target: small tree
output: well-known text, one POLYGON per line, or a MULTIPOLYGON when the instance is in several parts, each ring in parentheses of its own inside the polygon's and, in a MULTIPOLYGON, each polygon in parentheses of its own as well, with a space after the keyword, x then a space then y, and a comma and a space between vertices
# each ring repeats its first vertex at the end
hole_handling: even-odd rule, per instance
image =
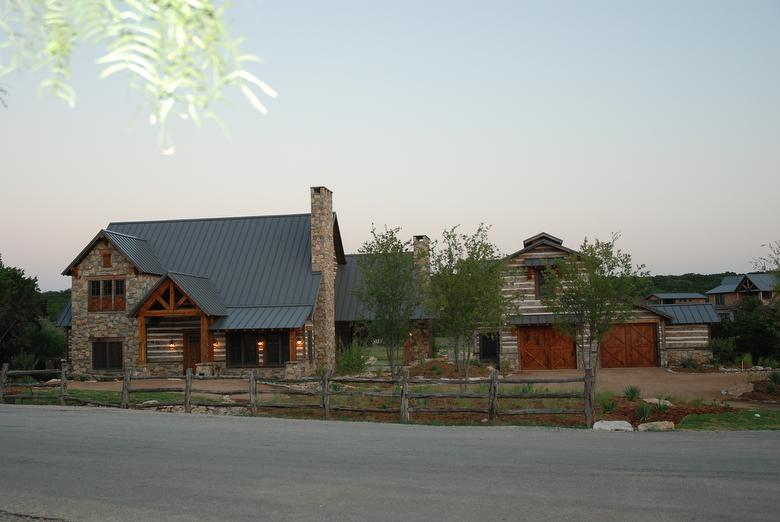
POLYGON ((8 361, 12 355, 16 354, 26 347, 24 335, 32 329, 38 328, 38 318, 45 314, 45 307, 40 295, 36 277, 26 277, 22 269, 4 266, 0 257, 0 362, 8 361))
POLYGON ((505 261, 498 248, 488 240, 488 226, 481 224, 472 235, 456 233, 457 226, 444 231, 442 243, 434 242, 431 250, 432 266, 429 299, 437 330, 452 339, 455 363, 459 371, 468 378, 471 351, 469 347, 475 333, 480 327, 489 326, 501 327, 509 311, 510 301, 502 292, 502 275, 505 269, 505 261))
POLYGON ((554 315, 555 327, 573 338, 580 348, 580 363, 583 368, 597 370, 599 363, 598 347, 609 329, 616 323, 623 323, 630 318, 646 286, 646 272, 643 265, 634 265, 630 254, 624 252, 614 246, 620 235, 614 233, 610 241, 596 240, 592 242, 585 238, 578 254, 569 256, 545 270, 545 293, 542 297, 542 301, 554 315))
POLYGON ((765 245, 769 251, 765 256, 754 259, 754 267, 758 270, 766 272, 770 272, 774 274, 776 278, 776 284, 774 289, 776 292, 780 292, 780 240, 778 240, 765 245))
POLYGON ((361 277, 353 292, 365 309, 368 336, 372 340, 378 340, 384 344, 392 374, 397 375, 399 368, 399 353, 403 346, 410 328, 410 321, 419 305, 420 297, 418 282, 415 272, 415 261, 410 249, 410 241, 400 241, 398 235, 400 228, 385 228, 383 232, 377 232, 376 228, 372 227, 370 240, 363 244, 359 251, 363 255, 357 259, 361 277))

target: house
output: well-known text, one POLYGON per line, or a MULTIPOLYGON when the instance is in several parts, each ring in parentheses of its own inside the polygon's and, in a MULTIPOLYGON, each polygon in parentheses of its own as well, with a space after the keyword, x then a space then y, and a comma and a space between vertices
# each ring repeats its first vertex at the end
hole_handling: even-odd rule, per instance
MULTIPOLYGON (((504 294, 512 300, 518 314, 510 318, 510 325, 499 332, 487 329, 476 334, 475 349, 483 360, 498 360, 501 368, 528 370, 543 369, 574 369, 581 366, 579 349, 573 340, 553 327, 553 315, 542 302, 541 296, 545 291, 544 273, 546 268, 577 252, 564 246, 561 239, 543 232, 524 240, 523 248, 508 256, 508 268, 504 278, 504 294)), ((638 304, 631 320, 624 324, 617 324, 607 333, 600 347, 602 367, 664 366, 679 364, 690 357, 702 363, 711 359, 711 352, 707 349, 711 325, 719 320, 710 304, 697 302, 665 304, 638 304)))
POLYGON ((699 303, 708 303, 708 297, 699 293, 655 293, 647 296, 643 299, 649 304, 676 304, 699 303))
MULTIPOLYGON (((199 373, 243 373, 252 368, 268 369, 268 373, 311 374, 318 368, 334 368, 337 345, 337 323, 354 324, 360 319, 360 311, 351 304, 351 285, 360 277, 352 258, 345 255, 331 191, 324 187, 310 188, 311 212, 306 214, 112 223, 97 233, 62 273, 72 278, 71 302, 57 323, 69 330, 68 361, 76 374, 114 372, 130 367, 151 375, 181 374, 187 367, 199 373)), ((407 351, 419 358, 430 350, 430 321, 422 320, 411 333, 407 351)))
POLYGON ((766 305, 777 300, 776 290, 780 282, 780 278, 773 273, 757 272, 748 274, 725 276, 722 280, 720 285, 706 292, 710 304, 714 305, 717 312, 723 320, 731 320, 737 307, 742 300, 749 297, 758 299, 766 305))

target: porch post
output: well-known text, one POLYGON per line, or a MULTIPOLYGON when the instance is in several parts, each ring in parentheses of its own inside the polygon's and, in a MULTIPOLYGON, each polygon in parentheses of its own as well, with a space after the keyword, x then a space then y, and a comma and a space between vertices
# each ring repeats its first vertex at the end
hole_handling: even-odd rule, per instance
POLYGON ((147 335, 144 315, 140 315, 138 318, 139 323, 138 350, 138 361, 139 365, 145 366, 147 361, 147 335))
POLYGON ((200 358, 201 362, 209 362, 209 337, 208 320, 205 314, 201 312, 200 317, 200 358))

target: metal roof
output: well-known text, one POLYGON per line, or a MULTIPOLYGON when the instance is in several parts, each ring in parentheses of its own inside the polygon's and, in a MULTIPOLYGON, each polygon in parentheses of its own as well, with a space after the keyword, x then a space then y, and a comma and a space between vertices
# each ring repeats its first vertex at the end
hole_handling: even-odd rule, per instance
POLYGON ((166 275, 187 294, 204 313, 211 316, 223 316, 227 314, 225 306, 218 292, 207 278, 174 272, 170 272, 166 275))
POLYGON ((542 240, 546 240, 557 244, 562 246, 563 240, 545 232, 542 232, 535 235, 524 240, 524 246, 529 246, 532 244, 542 240))
POLYGON ((658 305, 649 305, 647 308, 666 316, 669 318, 671 324, 690 324, 717 323, 721 321, 714 308, 711 304, 699 303, 688 303, 686 304, 658 305))
POLYGON ((56 319, 55 325, 59 327, 71 327, 72 323, 71 300, 68 300, 65 305, 63 309, 60 313, 57 320, 56 319))
POLYGON ((661 299, 704 299, 707 297, 705 295, 698 293, 653 293, 648 297, 655 297, 661 299))
POLYGON ((534 249, 540 246, 548 246, 568 254, 577 254, 577 252, 569 248, 562 246, 562 240, 549 234, 542 232, 524 240, 524 244, 523 248, 513 253, 508 256, 510 259, 534 249))
MULTIPOLYGON (((345 264, 338 266, 335 283, 335 321, 357 321, 373 319, 373 312, 366 309, 353 292, 355 287, 361 279, 359 260, 364 254, 345 255, 345 264)), ((430 319, 433 317, 422 306, 418 306, 415 310, 411 319, 430 319)))
POLYGON ((723 277, 720 285, 706 292, 708 294, 730 293, 735 292, 742 281, 746 278, 761 291, 772 291, 780 282, 775 274, 771 273, 749 273, 741 275, 732 275, 723 277))
POLYGON ((311 234, 309 213, 292 215, 112 223, 108 227, 108 231, 145 239, 166 271, 197 275, 208 279, 226 307, 282 305, 314 305, 321 277, 311 269, 311 234))
POLYGON ((142 238, 107 230, 101 230, 88 244, 68 266, 62 273, 64 275, 70 275, 72 269, 81 262, 86 255, 92 250, 99 239, 105 239, 123 253, 138 270, 142 272, 157 275, 161 275, 166 272, 151 247, 146 240, 142 238))
POLYGON ((211 326, 210 330, 236 330, 278 328, 297 328, 302 326, 311 315, 313 306, 304 305, 302 306, 293 305, 289 306, 228 307, 227 315, 216 320, 211 326))

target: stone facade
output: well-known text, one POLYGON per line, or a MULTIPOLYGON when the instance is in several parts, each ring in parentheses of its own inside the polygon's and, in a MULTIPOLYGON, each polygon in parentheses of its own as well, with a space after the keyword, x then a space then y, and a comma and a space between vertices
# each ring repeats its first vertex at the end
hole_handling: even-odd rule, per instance
POLYGON ((334 243, 334 222, 332 192, 324 187, 311 187, 311 248, 312 270, 321 273, 321 280, 313 316, 313 353, 315 366, 330 369, 335 369, 336 338, 335 331, 335 281, 337 265, 334 243))
POLYGON ((69 355, 71 371, 75 374, 98 374, 107 372, 92 369, 92 341, 104 339, 122 341, 123 362, 125 367, 137 367, 138 347, 138 325, 136 319, 128 316, 127 312, 146 294, 159 278, 159 276, 138 273, 130 261, 119 251, 114 248, 105 240, 100 240, 76 268, 76 272, 72 277, 72 328, 70 338, 69 355), (122 277, 125 281, 125 310, 92 312, 88 311, 89 291, 89 281, 97 279, 122 277), (111 267, 103 268, 103 255, 106 251, 111 253, 111 267))
POLYGON ((432 333, 432 325, 430 320, 420 320, 415 323, 408 340, 404 348, 404 365, 411 365, 418 364, 431 356, 433 336, 432 333))

